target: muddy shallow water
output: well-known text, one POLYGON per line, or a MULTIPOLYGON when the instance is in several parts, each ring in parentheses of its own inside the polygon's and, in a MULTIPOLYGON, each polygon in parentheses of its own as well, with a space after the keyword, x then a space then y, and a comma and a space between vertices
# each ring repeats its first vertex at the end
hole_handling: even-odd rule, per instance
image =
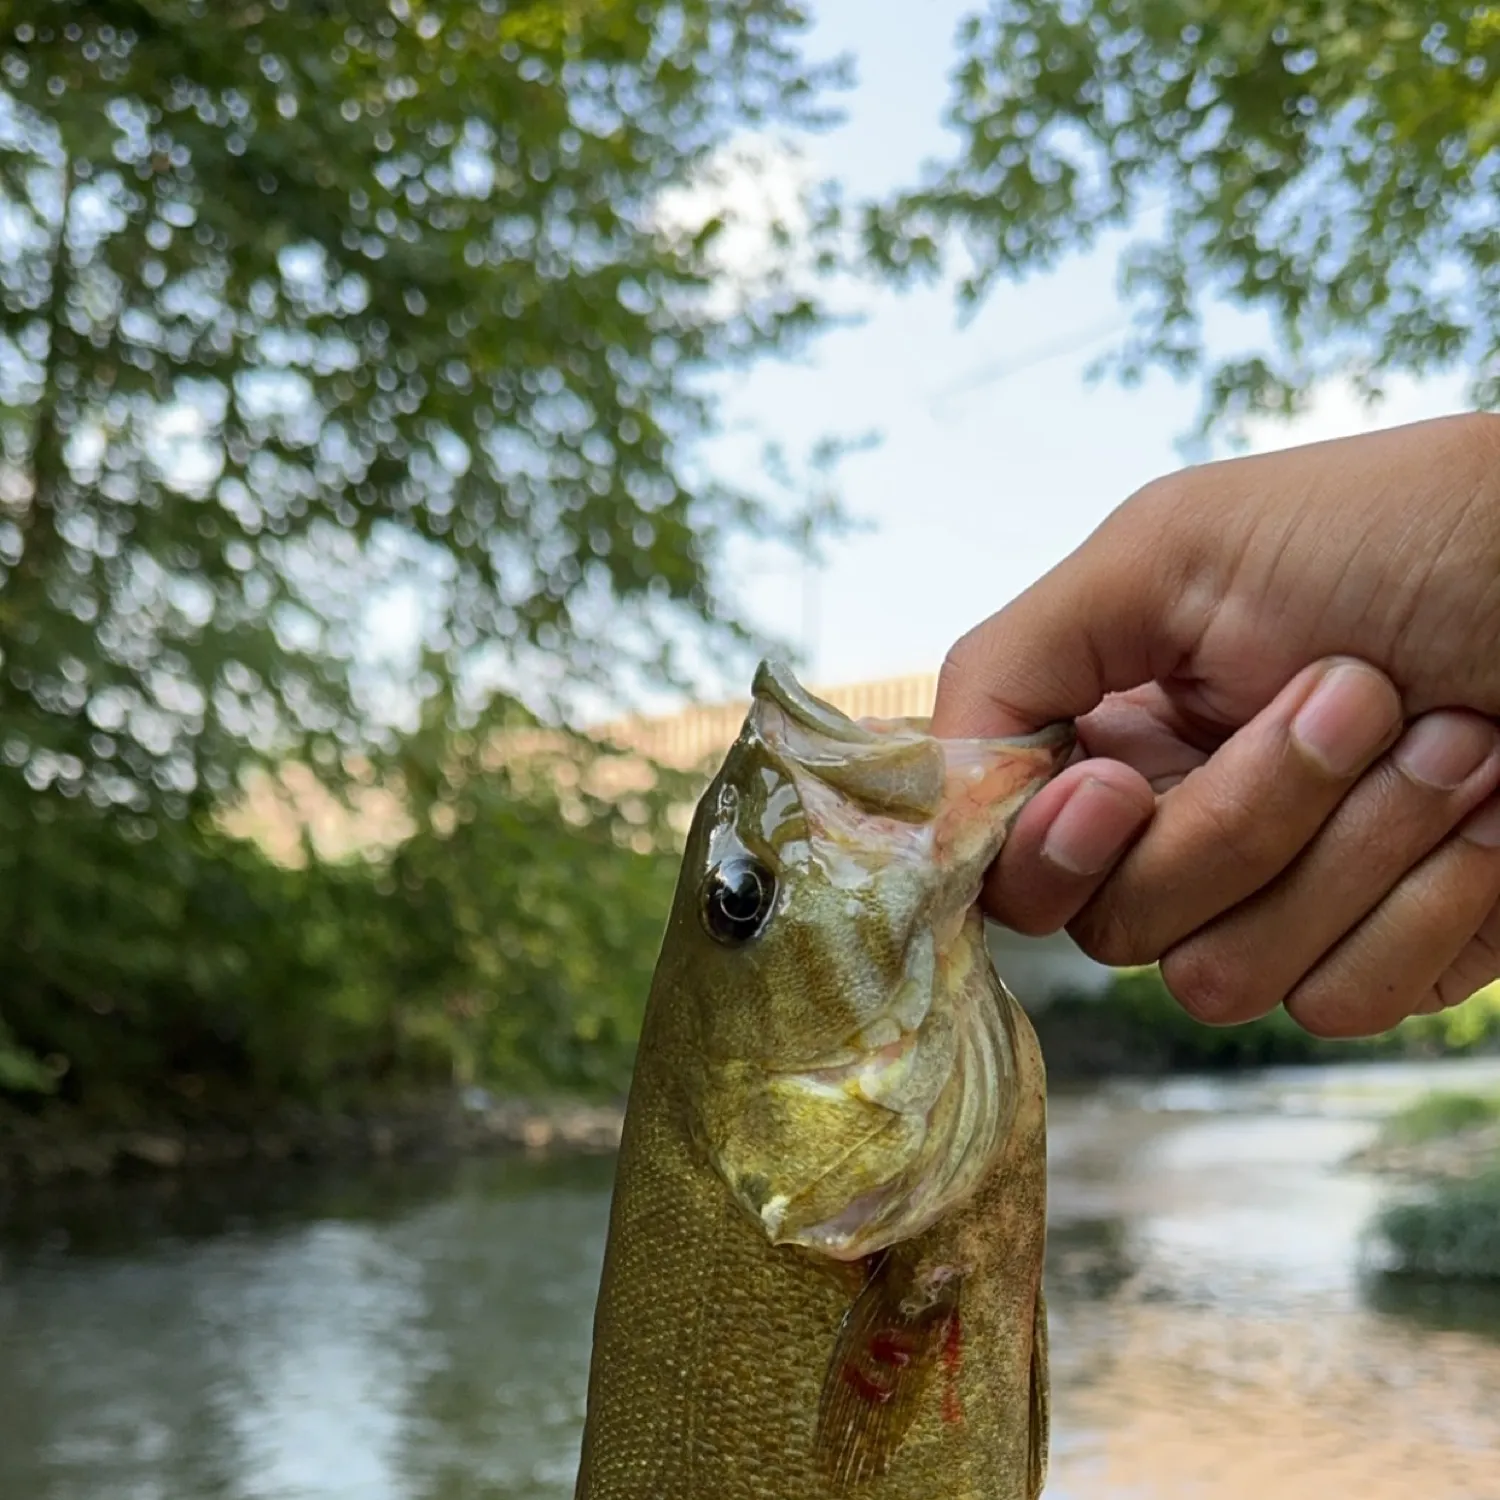
MULTIPOLYGON (((53 1500, 564 1500, 571 1494, 612 1163, 492 1161, 377 1167, 333 1177, 304 1170, 52 1194, 15 1209, 0 1227, 0 1496, 53 1500)), ((1384 1279, 1367 1262, 1361 1232, 1390 1184, 1342 1165, 1395 1103, 1429 1086, 1500 1085, 1500 1064, 1364 1067, 1108 1088, 1056 1097, 1052 1103, 1053 1227, 1050 1266, 1056 1443, 1049 1500, 1122 1500, 1126 1498, 1500 1500, 1500 1291, 1426 1288, 1384 1279)))

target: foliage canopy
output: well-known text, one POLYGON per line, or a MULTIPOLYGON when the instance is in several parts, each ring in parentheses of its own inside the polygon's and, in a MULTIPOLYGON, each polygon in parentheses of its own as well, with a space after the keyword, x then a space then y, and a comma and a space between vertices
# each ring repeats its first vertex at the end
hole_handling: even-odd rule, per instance
POLYGON ((1047 268, 1111 230, 1128 228, 1121 278, 1133 310, 1134 329, 1113 363, 1129 379, 1154 366, 1205 377, 1205 422, 1235 424, 1249 414, 1294 412, 1319 380, 1338 372, 1372 395, 1395 373, 1467 372, 1476 405, 1500 405, 1500 13, 1467 0, 1313 0, 1292 6, 1247 0, 991 0, 962 29, 948 112, 958 149, 921 184, 871 213, 867 237, 877 261, 900 275, 932 270, 955 244, 968 256, 962 296, 972 304, 998 279, 1047 268), (1222 298, 1263 315, 1258 346, 1217 362, 1204 351, 1203 309, 1222 298))
POLYGON ((749 498, 693 480, 687 451, 713 420, 704 371, 783 343, 813 323, 814 307, 777 264, 732 306, 709 296, 719 219, 676 227, 660 211, 664 190, 685 185, 743 122, 803 123, 818 89, 793 50, 801 13, 785 0, 680 0, 661 6, 442 0, 301 4, 256 0, 22 0, 0 49, 0 507, 5 756, 31 779, 137 809, 224 779, 244 745, 282 744, 278 730, 352 739, 349 663, 402 580, 424 587, 427 666, 448 675, 488 653, 509 683, 559 658, 574 676, 658 663, 672 619, 723 629, 716 562, 727 530, 770 522, 749 498))
POLYGON ((601 803, 570 824, 553 792, 500 773, 458 795, 477 737, 515 725, 505 694, 547 705, 564 677, 609 688, 670 675, 684 640, 725 650, 745 640, 723 571, 731 534, 796 532, 772 506, 704 478, 693 449, 715 422, 713 371, 792 344, 818 324, 806 250, 772 228, 756 271, 727 288, 714 258, 730 212, 681 210, 742 126, 794 132, 816 124, 830 73, 804 66, 797 0, 11 0, 0 27, 0 1091, 62 1084, 80 1099, 208 1073, 270 1091, 417 1067, 417 1038, 459 1070, 530 1061, 557 1076, 618 1068, 663 905, 657 863, 660 798, 629 828, 601 803), (217 830, 213 812, 250 759, 304 756, 334 783, 373 746, 411 803, 419 833, 386 864, 282 871, 217 830), (591 1033, 619 1044, 586 1066, 574 1042, 591 1033))

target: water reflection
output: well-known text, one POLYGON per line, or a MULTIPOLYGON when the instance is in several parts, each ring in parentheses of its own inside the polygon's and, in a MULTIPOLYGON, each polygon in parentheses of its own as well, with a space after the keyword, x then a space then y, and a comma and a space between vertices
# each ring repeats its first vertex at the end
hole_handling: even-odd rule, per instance
POLYGON ((1049 1295, 1055 1301, 1062 1299, 1082 1301, 1108 1300, 1128 1285, 1140 1270, 1140 1260, 1133 1250, 1129 1230, 1123 1218, 1073 1219, 1054 1226, 1049 1233, 1047 1275, 1049 1295))
MULTIPOLYGON (((486 1162, 450 1167, 416 1164, 321 1176, 307 1170, 92 1190, 36 1200, 10 1214, 0 1233, 0 1495, 53 1500, 565 1500, 571 1492, 612 1163, 486 1162)), ((1500 1435, 1500 1292, 1426 1287, 1361 1274, 1358 1237, 1382 1187, 1342 1163, 1401 1092, 1429 1085, 1417 1074, 1340 1074, 1120 1087, 1056 1098, 1053 1113, 1053 1222, 1048 1271, 1055 1367, 1057 1454, 1049 1497, 1200 1496, 1405 1496, 1481 1496, 1500 1435)))
POLYGON ((551 1496, 568 1491, 611 1166, 600 1162, 537 1166, 492 1161, 453 1171, 386 1169, 352 1183, 293 1175, 244 1179, 241 1192, 97 1190, 32 1205, 8 1223, 0 1276, 0 1494, 38 1500, 181 1500, 185 1497, 280 1500, 314 1496, 385 1500, 458 1495, 551 1496))
POLYGON ((1500 1285, 1484 1283, 1455 1284, 1399 1275, 1375 1274, 1363 1279, 1362 1288, 1368 1305, 1374 1310, 1397 1319, 1407 1319, 1419 1328, 1436 1332, 1459 1332, 1476 1334, 1500 1344, 1500 1285))

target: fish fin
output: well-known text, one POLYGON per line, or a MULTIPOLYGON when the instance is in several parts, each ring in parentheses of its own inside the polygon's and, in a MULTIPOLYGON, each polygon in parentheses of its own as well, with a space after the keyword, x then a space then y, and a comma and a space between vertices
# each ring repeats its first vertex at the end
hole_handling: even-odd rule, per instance
POLYGON ((1028 1493, 1032 1500, 1040 1496, 1045 1482, 1049 1460, 1050 1438, 1050 1393, 1048 1363, 1048 1329, 1045 1297, 1039 1287, 1036 1299, 1030 1367, 1028 1493))
POLYGON ((875 1259, 865 1285, 845 1315, 830 1360, 821 1395, 815 1441, 818 1459, 839 1494, 864 1480, 885 1475, 909 1429, 959 1315, 960 1274, 946 1269, 917 1272, 908 1264, 887 1253, 875 1259))

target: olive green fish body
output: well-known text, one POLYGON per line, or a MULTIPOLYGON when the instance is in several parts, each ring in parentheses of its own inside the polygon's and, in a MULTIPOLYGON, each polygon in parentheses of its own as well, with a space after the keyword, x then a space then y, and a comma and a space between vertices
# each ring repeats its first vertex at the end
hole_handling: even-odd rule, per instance
POLYGON ((1045 1475, 1047 1436, 1045 1321, 1040 1288, 1045 1235, 1045 1085, 1040 1053, 1026 1015, 993 973, 972 898, 1015 808, 1062 763, 1065 738, 1001 749, 956 780, 937 742, 901 725, 874 734, 763 670, 747 730, 698 810, 646 1015, 626 1117, 598 1306, 578 1500, 1035 1500, 1045 1475))

